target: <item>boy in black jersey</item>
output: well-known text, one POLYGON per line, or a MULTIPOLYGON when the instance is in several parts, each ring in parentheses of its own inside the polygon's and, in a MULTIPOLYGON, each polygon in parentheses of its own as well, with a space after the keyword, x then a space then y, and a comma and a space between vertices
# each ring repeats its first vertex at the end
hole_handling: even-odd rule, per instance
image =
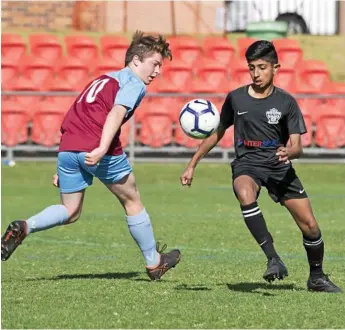
POLYGON ((263 276, 266 281, 270 282, 276 279, 282 279, 289 274, 284 264, 275 250, 272 237, 267 228, 265 220, 257 202, 258 195, 262 186, 266 187, 271 198, 285 206, 294 218, 303 235, 303 244, 307 253, 310 269, 310 275, 306 285, 310 291, 337 292, 342 292, 324 273, 322 267, 324 251, 324 245, 320 230, 312 211, 310 203, 305 190, 295 172, 290 161, 299 158, 302 154, 301 134, 307 133, 303 117, 295 99, 289 94, 273 85, 273 79, 279 68, 277 53, 272 43, 267 41, 256 41, 247 49, 246 56, 250 74, 253 81, 251 85, 241 87, 228 94, 222 107, 220 125, 217 133, 204 140, 180 178, 182 185, 191 185, 195 168, 198 163, 222 138, 227 128, 234 124, 234 133, 236 158, 231 165, 233 176, 233 186, 235 194, 240 203, 245 223, 253 236, 267 257, 267 269, 263 276))

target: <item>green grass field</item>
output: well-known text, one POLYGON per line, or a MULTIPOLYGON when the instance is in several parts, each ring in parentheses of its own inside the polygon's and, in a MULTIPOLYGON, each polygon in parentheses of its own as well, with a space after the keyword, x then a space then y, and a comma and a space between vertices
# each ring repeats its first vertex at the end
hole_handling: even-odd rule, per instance
MULTIPOLYGON (((276 242, 276 247, 287 265, 290 275, 283 281, 268 285, 261 279, 266 266, 265 258, 244 225, 238 204, 231 189, 231 171, 228 165, 213 165, 201 164, 197 170, 194 185, 190 190, 179 186, 179 177, 184 165, 137 164, 134 168, 140 192, 153 224, 157 241, 168 244, 168 248, 179 247, 183 254, 182 262, 174 269, 166 274, 160 282, 150 282, 145 274, 143 258, 129 234, 121 206, 98 181, 87 192, 82 218, 74 225, 56 228, 30 236, 8 261, 2 263, 2 328, 345 328, 345 294, 336 295, 306 292, 308 268, 300 233, 285 209, 271 201, 263 188, 259 202, 276 242)), ((326 251, 325 270, 337 284, 345 289, 345 250, 344 246, 345 228, 345 169, 344 165, 300 165, 295 166, 309 194, 324 236, 326 251)), ((51 176, 56 168, 54 163, 18 163, 15 168, 2 167, 2 232, 11 220, 25 218, 58 201, 58 190, 51 186, 51 176)))

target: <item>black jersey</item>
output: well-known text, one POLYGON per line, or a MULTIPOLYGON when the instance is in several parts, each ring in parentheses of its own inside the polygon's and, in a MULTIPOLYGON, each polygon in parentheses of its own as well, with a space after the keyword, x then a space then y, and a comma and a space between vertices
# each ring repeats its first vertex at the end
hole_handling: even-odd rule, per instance
POLYGON ((220 126, 227 128, 234 124, 234 142, 236 154, 236 159, 241 158, 249 160, 253 162, 260 162, 278 163, 278 158, 275 154, 278 146, 285 146, 289 139, 289 134, 303 134, 307 132, 302 114, 296 101, 290 94, 279 88, 275 87, 270 95, 265 98, 260 99, 250 96, 248 92, 249 85, 237 89, 229 93, 226 98, 221 111, 220 126))

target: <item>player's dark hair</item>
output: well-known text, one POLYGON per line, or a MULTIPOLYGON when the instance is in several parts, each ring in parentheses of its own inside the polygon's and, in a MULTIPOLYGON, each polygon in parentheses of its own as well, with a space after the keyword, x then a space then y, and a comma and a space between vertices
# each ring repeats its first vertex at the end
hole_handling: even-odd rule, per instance
POLYGON ((259 40, 250 45, 245 54, 246 59, 248 63, 255 60, 262 59, 273 64, 277 64, 278 62, 278 56, 276 50, 274 46, 271 42, 264 40, 259 40))
POLYGON ((162 35, 153 36, 155 35, 146 35, 141 31, 137 31, 133 36, 132 41, 129 47, 126 52, 125 61, 125 66, 127 66, 132 60, 136 54, 142 62, 146 57, 151 55, 153 53, 157 52, 162 55, 163 59, 168 58, 171 60, 172 58, 171 50, 169 48, 169 44, 162 35))

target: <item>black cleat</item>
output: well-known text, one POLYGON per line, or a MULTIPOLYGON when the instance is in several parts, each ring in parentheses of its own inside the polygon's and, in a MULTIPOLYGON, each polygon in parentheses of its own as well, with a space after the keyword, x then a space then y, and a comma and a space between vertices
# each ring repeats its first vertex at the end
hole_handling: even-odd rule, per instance
POLYGON ((170 269, 175 267, 179 262, 181 258, 181 254, 180 250, 176 249, 171 251, 167 253, 161 253, 168 247, 164 244, 162 248, 159 251, 159 245, 157 242, 157 252, 160 253, 160 262, 158 266, 156 268, 152 269, 146 268, 147 272, 148 275, 151 280, 160 280, 161 277, 170 269))
POLYGON ((319 292, 337 293, 341 293, 342 291, 341 289, 332 282, 326 274, 322 274, 320 277, 313 279, 310 276, 307 282, 307 285, 308 291, 319 292))
POLYGON ((2 261, 6 261, 12 254, 25 238, 26 236, 26 226, 27 226, 25 221, 17 220, 19 221, 13 221, 8 227, 1 240, 1 259, 2 261))
POLYGON ((281 259, 275 257, 268 259, 267 265, 267 269, 264 274, 263 277, 266 281, 270 283, 277 279, 281 280, 288 276, 288 271, 281 259))

